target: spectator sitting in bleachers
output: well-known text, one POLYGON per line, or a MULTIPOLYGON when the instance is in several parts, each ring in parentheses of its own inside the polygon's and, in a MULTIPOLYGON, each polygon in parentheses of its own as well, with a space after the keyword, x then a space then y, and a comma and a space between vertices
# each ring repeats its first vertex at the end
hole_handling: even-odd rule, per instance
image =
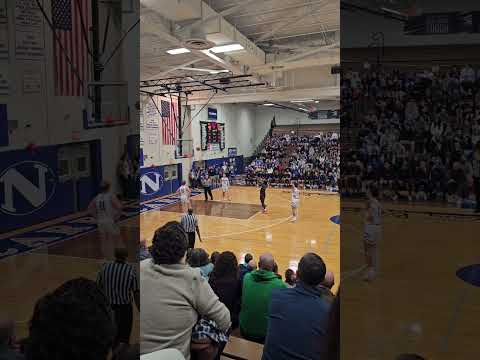
POLYGON ((186 264, 186 256, 188 243, 186 234, 181 225, 177 222, 172 221, 159 228, 155 233, 151 250, 152 259, 144 261, 140 264, 141 299, 142 309, 140 321, 141 354, 147 354, 161 349, 174 348, 180 350, 185 358, 189 360, 192 335, 192 330, 200 317, 207 320, 214 320, 220 331, 226 332, 230 327, 230 313, 227 307, 221 303, 207 282, 201 275, 199 270, 192 268, 186 264))
POLYGON ((36 303, 29 328, 29 337, 26 344, 26 360, 49 360, 58 359, 81 360, 108 360, 112 354, 112 348, 116 330, 111 309, 105 296, 94 281, 81 278, 68 281, 52 292, 43 297, 36 303))
POLYGON ((142 261, 151 257, 150 253, 146 244, 146 240, 144 239, 143 238, 140 242, 139 251, 139 261, 142 261))
POLYGON ((296 276, 295 272, 291 269, 287 269, 285 273, 285 282, 289 288, 294 287, 296 283, 296 276))
POLYGON ((327 133, 314 136, 293 136, 289 135, 279 136, 272 136, 267 139, 262 150, 246 169, 246 185, 256 185, 261 181, 267 180, 272 187, 289 187, 292 180, 301 181, 306 189, 323 189, 336 192, 339 174, 340 158, 340 147, 338 133, 327 133))
POLYGON ((187 255, 187 263, 193 268, 198 268, 202 276, 208 281, 210 275, 214 268, 214 265, 210 261, 208 254, 204 249, 198 248, 194 248, 189 251, 187 255))
POLYGON ((243 280, 243 278, 245 275, 247 273, 253 270, 253 268, 249 266, 250 261, 254 260, 252 254, 248 253, 244 255, 244 262, 240 264, 239 265, 239 272, 240 280, 243 280))
POLYGON ((272 291, 270 304, 268 312, 268 328, 266 336, 262 360, 322 359, 328 359, 328 339, 329 317, 332 301, 317 288, 324 280, 326 269, 324 262, 319 256, 313 253, 306 253, 299 262, 299 280, 294 288, 280 290, 276 289, 272 291))
POLYGON ((239 318, 240 322, 240 330, 242 337, 248 340, 263 343, 267 332, 267 312, 270 301, 272 290, 279 288, 287 288, 286 284, 281 280, 277 276, 273 271, 275 261, 271 254, 267 253, 260 256, 258 265, 259 269, 246 274, 243 280, 241 309, 239 318))
POLYGON ((342 148, 342 195, 362 194, 374 182, 381 190, 381 194, 384 200, 434 201, 447 202, 460 206, 474 207, 473 174, 471 160, 474 146, 480 135, 480 82, 471 65, 466 65, 459 71, 456 67, 444 66, 435 69, 411 70, 391 68, 378 65, 360 71, 360 80, 354 84, 346 76, 341 85, 342 99, 342 122, 353 140, 350 149, 342 148))
POLYGON ((232 329, 236 329, 239 324, 239 314, 240 310, 242 285, 239 277, 238 264, 235 255, 229 251, 221 253, 218 257, 213 270, 210 276, 209 283, 215 293, 221 302, 226 305, 230 312, 232 324, 232 329))

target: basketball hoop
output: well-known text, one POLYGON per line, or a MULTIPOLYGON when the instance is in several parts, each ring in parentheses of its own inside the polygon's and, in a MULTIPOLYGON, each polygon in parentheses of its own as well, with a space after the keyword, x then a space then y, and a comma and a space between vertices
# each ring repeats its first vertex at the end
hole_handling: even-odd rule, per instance
POLYGON ((84 128, 93 128, 107 126, 127 124, 129 120, 128 89, 128 82, 92 82, 87 84, 87 91, 85 97, 86 115, 84 128))
POLYGON ((194 153, 193 146, 193 140, 189 139, 177 139, 176 142, 175 157, 176 159, 183 158, 192 158, 194 153))

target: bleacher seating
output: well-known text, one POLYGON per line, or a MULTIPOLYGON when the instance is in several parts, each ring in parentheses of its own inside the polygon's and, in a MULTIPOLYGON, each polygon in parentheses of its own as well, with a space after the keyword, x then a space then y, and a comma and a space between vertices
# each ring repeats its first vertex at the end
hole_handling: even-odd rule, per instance
POLYGON ((226 346, 224 350, 222 355, 222 359, 247 360, 261 360, 263 351, 263 345, 240 338, 234 336, 230 336, 229 341, 226 346))

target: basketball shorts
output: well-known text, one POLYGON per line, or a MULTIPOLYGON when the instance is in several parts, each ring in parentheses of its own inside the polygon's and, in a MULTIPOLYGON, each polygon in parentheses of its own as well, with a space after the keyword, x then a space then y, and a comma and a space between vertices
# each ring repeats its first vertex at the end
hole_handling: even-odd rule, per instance
POLYGON ((224 193, 228 192, 229 188, 227 187, 222 187, 222 189, 223 193, 224 193))
POLYGON ((294 201, 291 202, 291 206, 293 209, 297 209, 298 207, 298 202, 294 201))
POLYGON ((370 224, 366 224, 364 228, 364 233, 363 238, 365 242, 369 245, 373 246, 377 245, 380 239, 381 233, 381 226, 379 225, 370 224))
POLYGON ((180 199, 182 204, 188 204, 188 200, 189 200, 188 196, 181 196, 181 197, 180 199))
POLYGON ((98 230, 103 234, 115 235, 119 235, 120 233, 120 229, 116 222, 114 220, 110 219, 101 219, 103 220, 98 220, 98 230))

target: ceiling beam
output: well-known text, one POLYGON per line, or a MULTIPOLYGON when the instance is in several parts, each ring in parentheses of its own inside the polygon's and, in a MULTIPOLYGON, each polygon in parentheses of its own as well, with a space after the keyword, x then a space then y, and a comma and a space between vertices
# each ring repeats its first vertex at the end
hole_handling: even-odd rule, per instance
POLYGON ((212 20, 228 16, 239 11, 249 5, 255 2, 258 2, 258 0, 245 0, 239 4, 228 8, 220 12, 210 16, 204 19, 203 18, 195 21, 194 22, 183 27, 183 29, 187 29, 196 27, 197 26, 212 20))
MULTIPOLYGON (((291 25, 298 22, 307 17, 311 16, 312 11, 308 11, 308 8, 301 7, 299 12, 298 10, 293 17, 284 20, 287 20, 273 27, 272 29, 256 39, 256 43, 272 38, 278 31, 286 29, 291 25)), ((322 3, 318 10, 329 3, 322 3)))
POLYGON ((195 59, 188 62, 178 65, 172 67, 164 71, 148 77, 146 80, 161 78, 174 71, 190 65, 192 65, 202 60, 200 59, 195 59))
MULTIPOLYGON (((273 90, 267 91, 259 89, 251 90, 245 93, 240 93, 224 95, 216 95, 211 102, 217 104, 226 103, 249 103, 288 101, 299 99, 317 99, 321 100, 332 99, 337 100, 340 96, 340 88, 337 86, 330 86, 326 87, 303 89, 273 90)), ((207 102, 210 95, 209 93, 205 94, 202 93, 194 97, 189 98, 188 104, 204 104, 207 102)))

